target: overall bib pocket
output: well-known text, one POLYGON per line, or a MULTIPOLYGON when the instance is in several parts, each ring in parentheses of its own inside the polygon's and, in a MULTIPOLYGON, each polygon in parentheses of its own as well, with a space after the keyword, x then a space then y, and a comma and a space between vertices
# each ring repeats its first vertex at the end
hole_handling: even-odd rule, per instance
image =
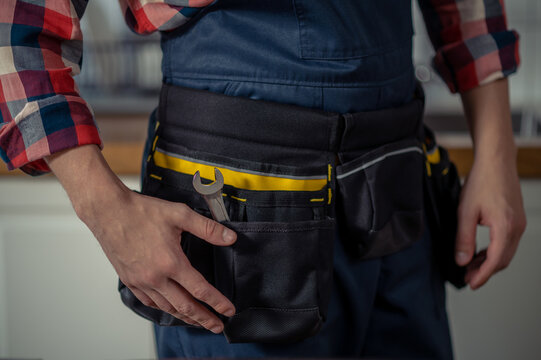
POLYGON ((337 213, 341 238, 354 257, 365 259, 387 255, 402 249, 421 237, 423 228, 423 151, 419 141, 413 138, 406 139, 383 145, 364 153, 342 156, 350 160, 337 167, 337 186, 338 190, 337 213))
POLYGON ((407 1, 390 1, 386 0, 374 1, 346 0, 337 1, 321 0, 293 0, 294 9, 299 27, 300 56, 304 59, 333 60, 341 60, 358 58, 380 54, 393 51, 398 47, 410 46, 413 29, 411 22, 411 16, 403 16, 411 13, 411 3, 407 1), (352 14, 371 14, 363 17, 361 22, 359 16, 352 16, 352 14), (406 32, 396 30, 398 29, 410 29, 406 32))
MULTIPOLYGON (((203 180, 209 182, 214 178, 214 167, 219 168, 224 177, 223 198, 231 220, 223 224, 237 232, 237 242, 229 247, 214 246, 184 231, 180 239, 182 248, 192 265, 214 286, 234 303, 237 313, 231 318, 220 316, 225 325, 224 334, 229 342, 258 342, 281 343, 294 342, 315 334, 324 321, 331 291, 333 244, 335 228, 329 205, 330 182, 328 164, 296 167, 276 164, 241 160, 186 148, 160 139, 153 145, 144 179, 142 193, 167 200, 185 203, 198 212, 210 218, 210 213, 204 200, 192 187, 193 174, 198 170, 203 180)), ((140 315, 161 325, 188 325, 168 314, 142 305, 124 286, 121 290, 124 302, 140 315)))

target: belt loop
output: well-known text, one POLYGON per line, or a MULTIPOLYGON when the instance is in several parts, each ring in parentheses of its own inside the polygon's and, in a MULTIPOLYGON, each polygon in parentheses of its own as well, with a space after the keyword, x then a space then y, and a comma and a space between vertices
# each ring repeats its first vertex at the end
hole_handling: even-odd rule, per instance
POLYGON ((329 150, 334 153, 337 153, 340 149, 344 133, 345 125, 345 119, 342 114, 338 114, 336 121, 333 122, 331 129, 329 143, 329 150))
POLYGON ((418 102, 418 113, 417 124, 416 131, 417 137, 422 143, 424 140, 424 117, 425 99, 425 95, 424 90, 421 83, 417 81, 415 92, 415 98, 418 102))

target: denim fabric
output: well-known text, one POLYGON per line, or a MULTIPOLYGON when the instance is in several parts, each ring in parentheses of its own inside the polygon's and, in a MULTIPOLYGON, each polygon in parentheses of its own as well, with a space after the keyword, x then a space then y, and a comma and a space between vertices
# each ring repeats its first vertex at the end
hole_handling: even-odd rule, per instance
MULTIPOLYGON (((412 59, 411 2, 386 0, 377 2, 350 0, 341 1, 338 7, 328 0, 219 0, 203 11, 188 25, 175 31, 162 34, 164 83, 230 95, 297 105, 341 113, 364 111, 398 106, 411 100, 415 87, 412 59)), ((433 258, 432 240, 427 229, 422 239, 398 253, 370 260, 350 260, 337 234, 335 240, 333 285, 327 321, 316 335, 291 345, 243 343, 230 345, 223 336, 192 328, 154 326, 159 357, 391 357, 451 359, 452 350, 445 306, 444 282, 433 258)), ((148 138, 146 152, 152 138, 148 138)))
POLYGON ((415 80, 412 59, 412 34, 411 2, 407 0, 386 0, 370 1, 348 0, 333 1, 325 0, 219 0, 204 10, 186 26, 175 31, 162 33, 162 47, 164 54, 162 66, 164 83, 255 99, 263 99, 344 113, 378 109, 397 106, 410 100, 415 87, 415 80))

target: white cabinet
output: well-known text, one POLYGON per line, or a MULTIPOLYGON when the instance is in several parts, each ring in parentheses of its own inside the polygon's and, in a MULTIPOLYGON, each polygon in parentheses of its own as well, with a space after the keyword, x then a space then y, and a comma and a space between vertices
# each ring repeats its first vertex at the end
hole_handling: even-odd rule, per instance
MULTIPOLYGON (((92 234, 75 215, 66 194, 54 178, 0 178, 0 357, 37 358, 47 360, 155 358, 151 324, 135 315, 121 303, 117 290, 117 276, 92 234)), ((124 181, 132 188, 137 188, 137 178, 129 178, 124 181)))

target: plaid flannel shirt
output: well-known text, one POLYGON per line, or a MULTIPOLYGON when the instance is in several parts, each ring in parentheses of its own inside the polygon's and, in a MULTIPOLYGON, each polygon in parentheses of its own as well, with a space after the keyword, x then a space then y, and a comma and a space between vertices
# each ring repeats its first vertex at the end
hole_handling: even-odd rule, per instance
MULTIPOLYGON (((103 145, 90 107, 80 96, 73 77, 80 72, 82 56, 82 35, 79 22, 89 0, 1 0, 0 8, 0 154, 9 169, 19 168, 30 175, 39 175, 50 171, 43 158, 61 150, 87 144, 103 145)), ((431 40, 436 50, 435 67, 452 92, 462 92, 477 86, 506 76, 516 71, 519 62, 518 49, 518 33, 507 30, 503 0, 418 0, 420 5, 431 40)), ((209 5, 215 0, 119 0, 127 25, 137 33, 146 34, 156 31, 167 31, 177 28, 185 23, 204 7, 209 5)))

